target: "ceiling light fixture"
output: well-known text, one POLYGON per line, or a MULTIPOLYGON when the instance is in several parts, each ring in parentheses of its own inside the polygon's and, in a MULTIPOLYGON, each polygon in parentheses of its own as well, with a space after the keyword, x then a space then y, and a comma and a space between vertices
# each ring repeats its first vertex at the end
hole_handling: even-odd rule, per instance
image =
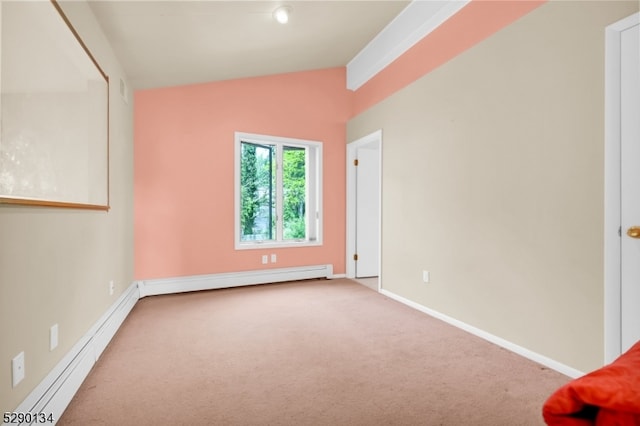
POLYGON ((291 13, 291 7, 287 6, 280 6, 282 7, 278 7, 273 13, 273 17, 281 24, 284 24, 288 22, 290 13, 291 13))

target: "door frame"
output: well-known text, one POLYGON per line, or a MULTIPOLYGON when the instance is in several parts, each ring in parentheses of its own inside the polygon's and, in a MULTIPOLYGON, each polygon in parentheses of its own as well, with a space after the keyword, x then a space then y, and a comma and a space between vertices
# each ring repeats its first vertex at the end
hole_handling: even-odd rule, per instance
POLYGON ((353 166, 354 161, 357 157, 357 150, 367 145, 373 144, 377 144, 378 152, 379 179, 378 184, 379 197, 378 210, 378 225, 379 229, 378 246, 378 289, 381 289, 381 246, 382 234, 381 236, 382 213, 381 209, 382 203, 382 130, 380 129, 356 140, 347 144, 346 167, 346 205, 347 209, 346 226, 346 278, 355 278, 356 274, 356 262, 353 258, 356 248, 356 172, 353 166))
POLYGON ((621 81, 620 68, 621 56, 620 45, 621 33, 625 30, 640 23, 640 13, 636 13, 606 27, 605 32, 605 158, 604 167, 605 173, 604 202, 604 363, 610 363, 621 354, 621 274, 620 270, 621 252, 621 193, 620 171, 621 151, 621 112, 620 107, 621 95, 621 81))

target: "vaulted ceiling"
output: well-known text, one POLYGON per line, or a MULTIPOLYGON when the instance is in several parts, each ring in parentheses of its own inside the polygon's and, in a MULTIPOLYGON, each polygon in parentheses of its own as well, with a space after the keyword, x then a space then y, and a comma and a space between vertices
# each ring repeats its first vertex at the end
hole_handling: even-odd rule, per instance
POLYGON ((132 89, 153 88, 334 67, 345 66, 408 5, 409 1, 392 0, 380 1, 355 0, 351 1, 304 0, 292 1, 225 1, 203 0, 199 1, 111 0, 90 0, 89 4, 124 68, 132 89), (283 4, 291 7, 290 23, 280 25, 272 16, 275 9, 283 4))

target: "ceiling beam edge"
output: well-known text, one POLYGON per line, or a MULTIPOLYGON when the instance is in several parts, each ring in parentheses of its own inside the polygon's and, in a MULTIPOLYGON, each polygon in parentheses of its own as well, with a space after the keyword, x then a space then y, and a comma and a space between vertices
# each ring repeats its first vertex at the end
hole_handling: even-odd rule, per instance
POLYGON ((346 65, 347 89, 355 91, 405 52, 468 4, 472 0, 452 0, 434 1, 414 0, 404 9, 346 65))

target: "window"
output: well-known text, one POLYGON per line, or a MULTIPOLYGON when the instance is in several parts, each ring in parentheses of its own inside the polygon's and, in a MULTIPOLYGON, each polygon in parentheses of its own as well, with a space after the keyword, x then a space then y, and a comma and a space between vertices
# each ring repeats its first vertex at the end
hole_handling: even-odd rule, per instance
POLYGON ((235 132, 235 249, 249 249, 273 247, 315 245, 321 244, 321 196, 322 144, 319 142, 235 132))

